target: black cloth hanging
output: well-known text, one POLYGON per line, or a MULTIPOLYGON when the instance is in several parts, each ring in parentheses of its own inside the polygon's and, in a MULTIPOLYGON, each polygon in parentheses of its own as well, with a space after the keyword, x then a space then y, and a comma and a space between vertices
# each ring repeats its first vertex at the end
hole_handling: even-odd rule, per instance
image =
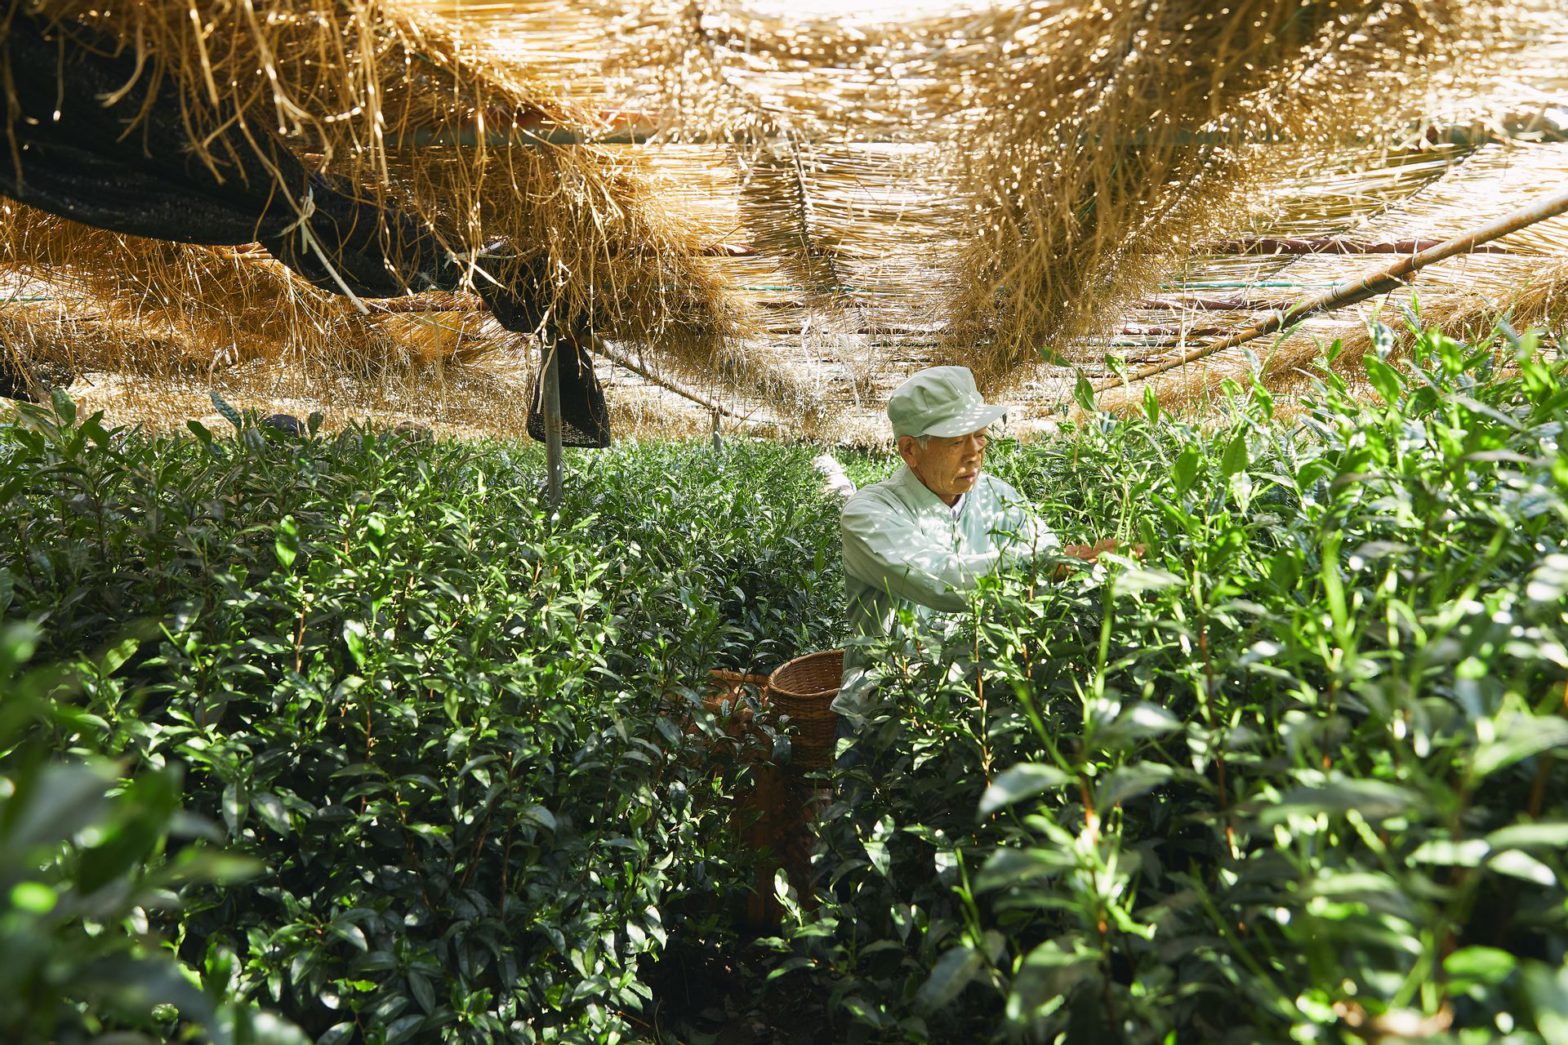
MULTIPOLYGON (((574 341, 564 338, 555 341, 561 409, 563 446, 587 448, 603 448, 610 445, 608 410, 602 386, 598 381, 590 354, 574 341)), ((546 368, 542 365, 533 383, 526 426, 527 433, 536 440, 545 441, 545 426, 543 412, 543 378, 546 368)))
MULTIPOLYGON (((0 195, 70 220, 120 233, 196 245, 235 245, 260 241, 272 255, 319 289, 371 298, 395 297, 412 292, 461 289, 466 272, 427 225, 392 206, 382 204, 343 181, 309 171, 273 133, 255 127, 247 137, 233 129, 214 135, 207 146, 212 165, 190 147, 190 134, 173 91, 147 102, 152 78, 129 53, 78 24, 53 24, 12 4, 0 26, 0 80, 13 86, 11 118, 0 120, 0 195)), ((549 333, 542 258, 527 264, 510 264, 504 285, 479 279, 477 290, 500 324, 509 331, 549 333)), ((577 345, 561 370, 562 410, 585 440, 571 445, 608 446, 609 434, 603 393, 586 352, 577 345)))

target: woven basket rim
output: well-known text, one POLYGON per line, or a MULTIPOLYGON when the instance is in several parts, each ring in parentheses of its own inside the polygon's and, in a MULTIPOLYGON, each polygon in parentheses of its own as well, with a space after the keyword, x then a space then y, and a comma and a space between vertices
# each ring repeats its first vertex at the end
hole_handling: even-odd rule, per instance
POLYGON ((844 649, 834 649, 806 654, 792 659, 779 667, 769 677, 769 689, 771 693, 798 698, 817 698, 836 692, 840 687, 842 657, 844 649), (832 684, 809 690, 794 689, 779 683, 781 676, 787 678, 790 673, 801 673, 820 662, 834 661, 839 662, 840 668, 830 676, 832 684))
POLYGON ((709 672, 710 678, 723 682, 740 683, 759 686, 766 684, 771 676, 749 673, 739 672, 728 669, 718 668, 712 668, 709 672))

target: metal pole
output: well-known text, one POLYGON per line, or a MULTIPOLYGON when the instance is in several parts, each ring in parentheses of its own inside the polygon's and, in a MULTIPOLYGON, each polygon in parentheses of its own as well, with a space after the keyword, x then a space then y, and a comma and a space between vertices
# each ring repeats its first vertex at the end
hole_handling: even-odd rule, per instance
POLYGON ((547 485, 546 489, 548 509, 553 512, 560 506, 562 495, 562 424, 561 417, 558 352, 558 343, 553 337, 548 340, 541 377, 542 385, 542 398, 541 409, 545 432, 547 485))
MULTIPOLYGON (((1568 211, 1568 191, 1562 191, 1520 208, 1481 226, 1402 259, 1394 264, 1365 276, 1343 282, 1316 296, 1274 313, 1255 324, 1216 342, 1190 351, 1175 359, 1151 365, 1129 376, 1127 382, 1137 382, 1266 335, 1296 322, 1312 314, 1350 305, 1396 288, 1411 274, 1428 265, 1471 250, 1476 246, 1568 211)), ((1097 393, 1120 387, 1122 378, 1109 378, 1096 383, 1092 390, 1097 393)))

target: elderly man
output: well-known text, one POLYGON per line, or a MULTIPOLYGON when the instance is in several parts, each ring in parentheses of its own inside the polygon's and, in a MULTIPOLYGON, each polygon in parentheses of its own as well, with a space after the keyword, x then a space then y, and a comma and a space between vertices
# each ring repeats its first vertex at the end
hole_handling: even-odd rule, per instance
MULTIPOLYGON (((948 366, 925 369, 909 378, 890 397, 887 408, 904 466, 891 478, 863 489, 848 501, 841 517, 841 532, 851 633, 860 640, 890 633, 899 609, 911 608, 917 620, 929 622, 938 613, 963 611, 978 579, 1008 559, 1024 559, 1048 550, 1090 561, 1115 542, 1064 548, 1009 484, 983 472, 988 427, 1004 415, 1006 407, 984 403, 966 367, 948 366)), ((841 738, 853 735, 864 717, 864 659, 858 647, 846 654, 843 687, 834 707, 841 714, 841 738)))

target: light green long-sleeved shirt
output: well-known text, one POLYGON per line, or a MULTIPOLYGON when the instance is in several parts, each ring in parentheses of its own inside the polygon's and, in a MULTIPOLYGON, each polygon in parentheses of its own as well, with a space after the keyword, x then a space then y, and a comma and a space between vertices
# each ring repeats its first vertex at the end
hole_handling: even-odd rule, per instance
MULTIPOLYGON (((862 639, 888 633, 898 609, 911 606, 918 620, 929 621, 939 613, 961 612, 978 580, 1008 558, 1022 559, 1059 546, 1057 538, 1028 508, 1026 502, 1009 483, 983 473, 954 510, 932 492, 905 466, 889 479, 867 487, 848 500, 840 520, 851 635, 862 639)), ((843 686, 834 707, 854 723, 863 715, 864 659, 853 645, 846 653, 843 686)))

